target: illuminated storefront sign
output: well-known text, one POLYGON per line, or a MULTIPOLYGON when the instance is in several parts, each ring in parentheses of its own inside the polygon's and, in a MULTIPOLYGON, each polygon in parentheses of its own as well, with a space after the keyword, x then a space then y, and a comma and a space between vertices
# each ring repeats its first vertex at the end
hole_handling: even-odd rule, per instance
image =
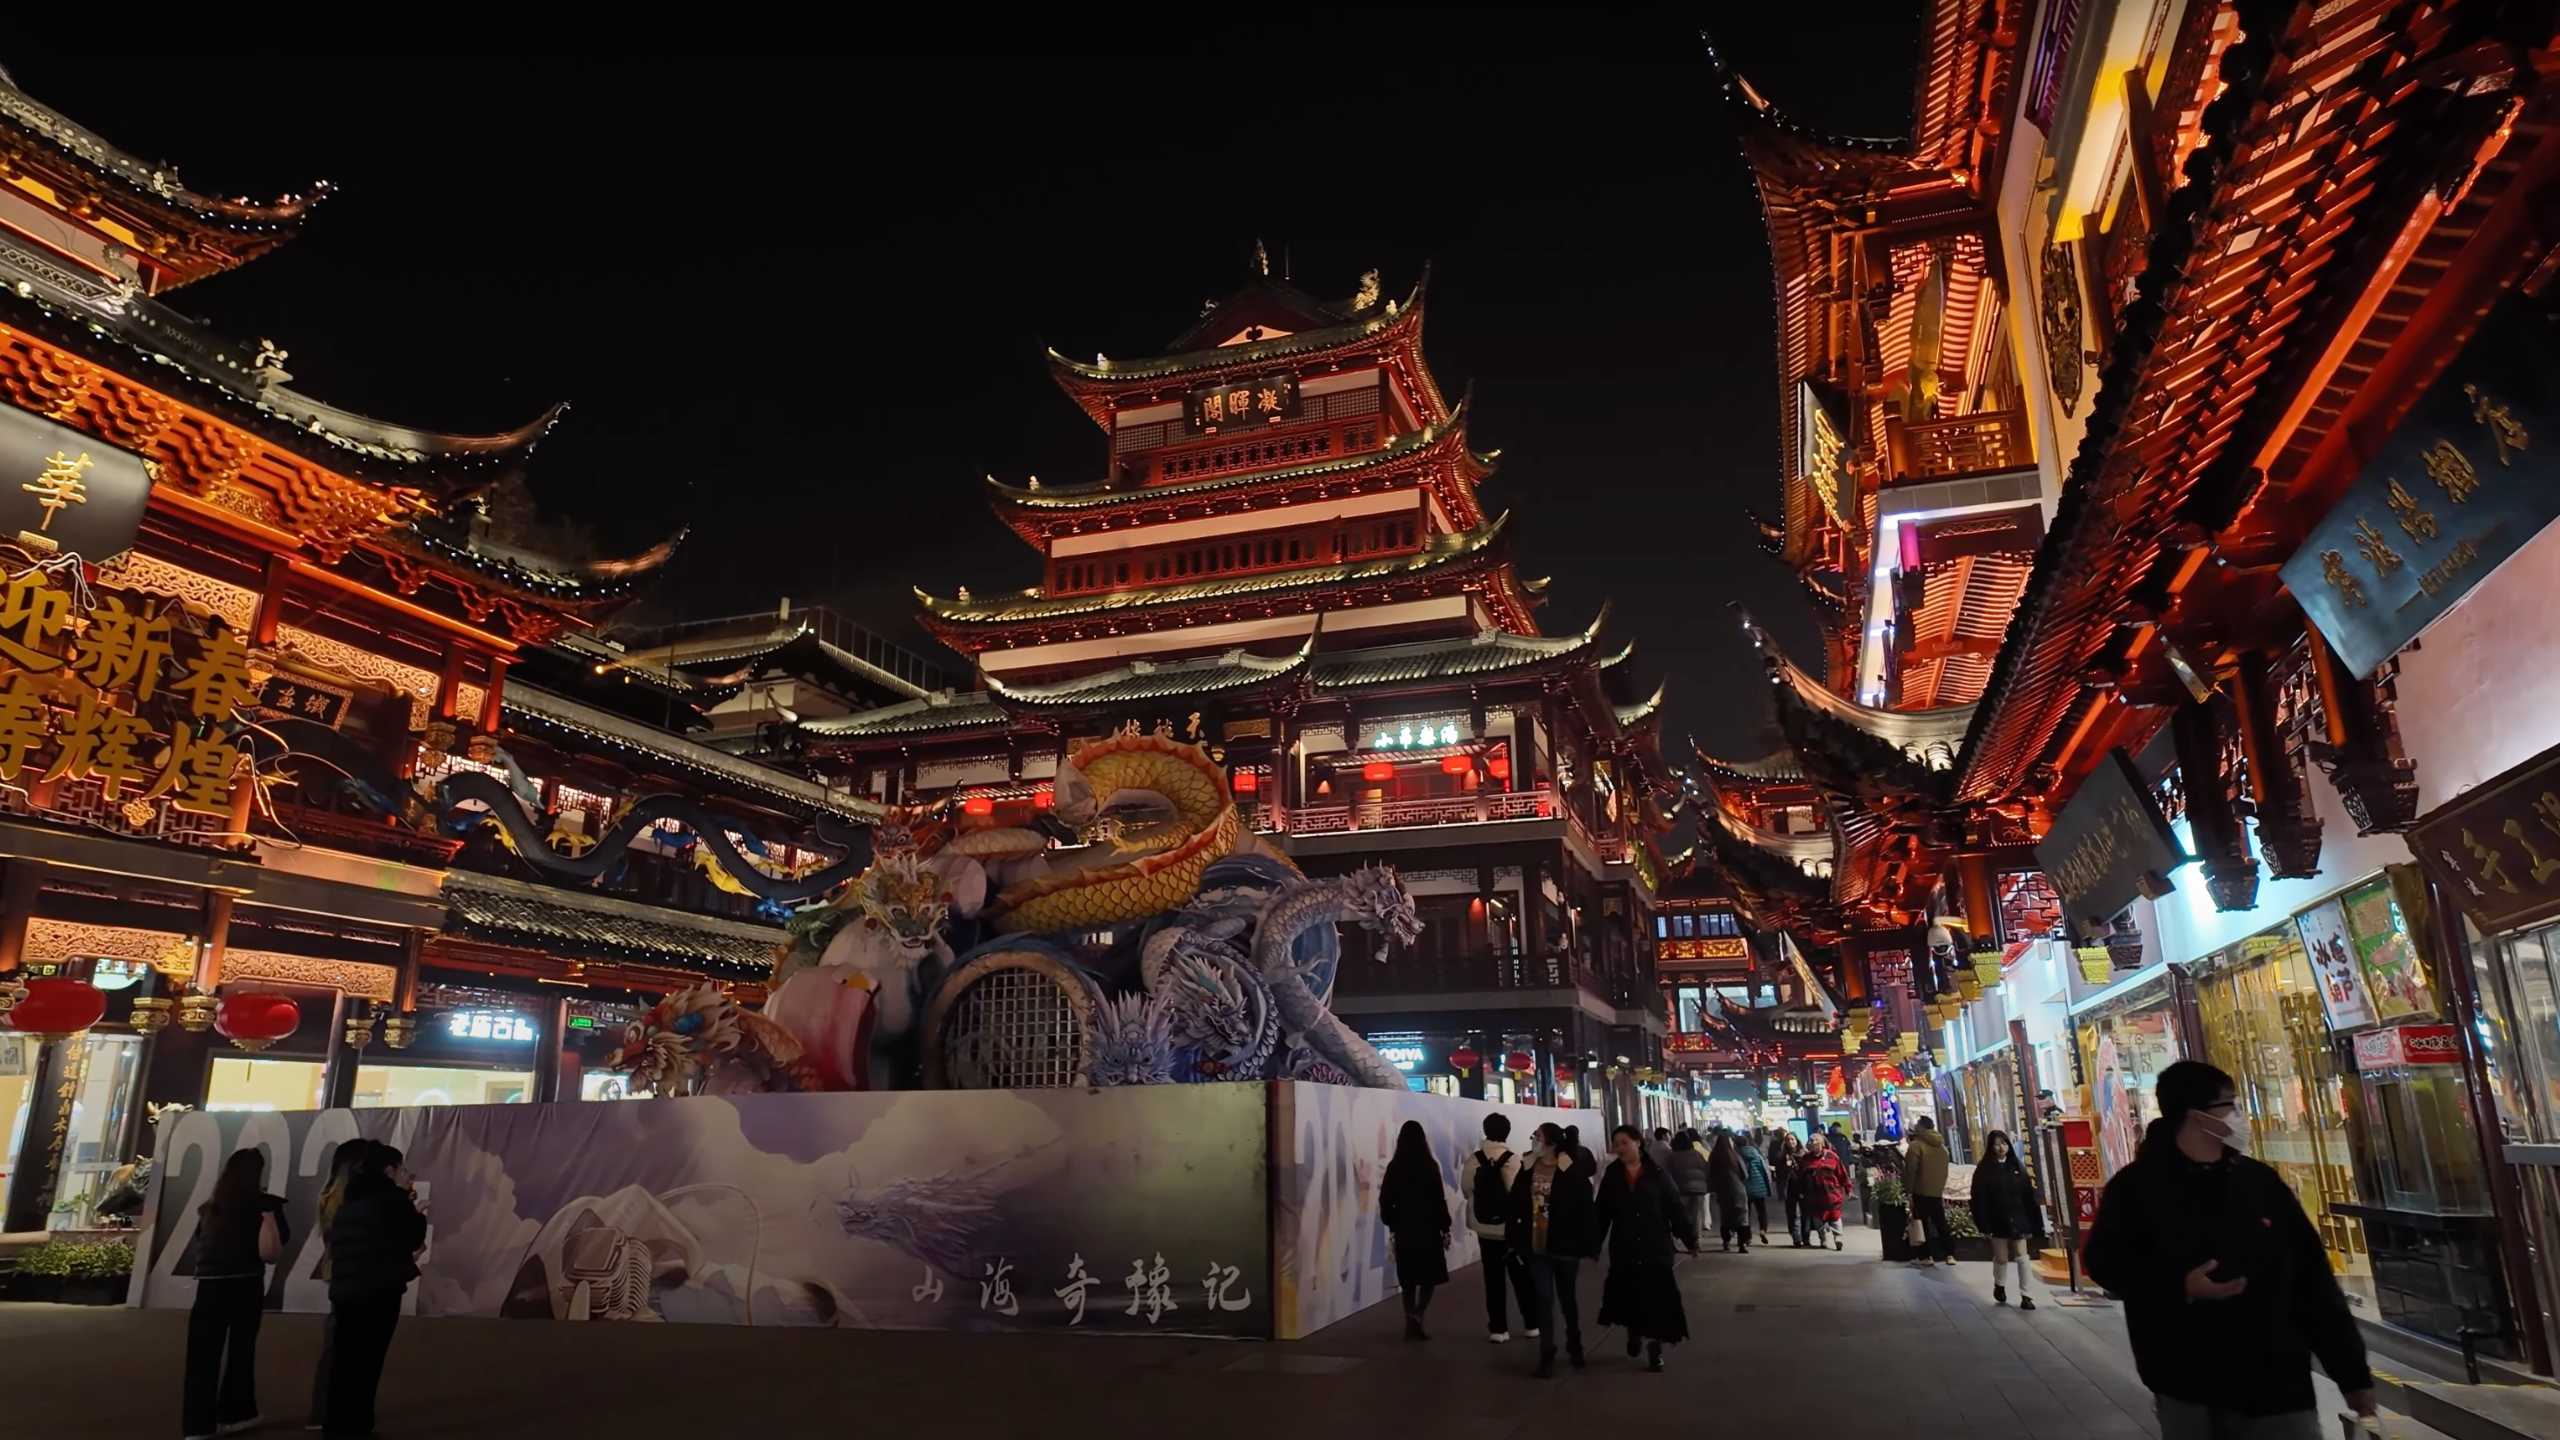
POLYGON ((453 1038, 511 1043, 530 1043, 537 1038, 537 1027, 531 1017, 509 1012, 481 1010, 456 1010, 448 1013, 445 1019, 446 1032, 453 1038))
POLYGON ((1812 487, 1823 508, 1834 524, 1843 524, 1841 500, 1846 474, 1847 427, 1833 406, 1810 381, 1798 381, 1796 416, 1797 473, 1812 487))
POLYGON ((1421 1065, 1425 1057, 1421 1046, 1396 1044, 1375 1047, 1380 1056, 1400 1071, 1411 1072, 1421 1065))

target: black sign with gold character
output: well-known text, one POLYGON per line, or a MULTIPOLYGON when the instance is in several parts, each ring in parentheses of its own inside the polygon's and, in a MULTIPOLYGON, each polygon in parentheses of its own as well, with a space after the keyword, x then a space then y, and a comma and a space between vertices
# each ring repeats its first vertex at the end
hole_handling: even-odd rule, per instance
POLYGON ((2410 847, 2484 933, 2495 934, 2560 913, 2560 747, 2554 747, 2512 770, 2505 777, 2472 790, 2421 818, 2409 833, 2410 847))
POLYGON ((2357 481, 2280 570, 2286 585, 2350 671, 2367 676, 2449 609, 2560 514, 2560 388, 2560 339, 2538 305, 2518 294, 2502 303, 2383 444, 2357 481))
POLYGON ((1260 377, 1228 380, 1192 390, 1186 401, 1186 422, 1191 433, 1204 433, 1251 424, 1262 424, 1297 418, 1301 412, 1296 377, 1288 372, 1260 377))
POLYGON ((2102 760, 2059 815, 2037 849, 2038 863, 2060 895, 2074 933, 2086 936, 2104 933, 2113 917, 2137 897, 2168 893, 2167 873, 2186 859, 2149 791, 2121 749, 2102 760))
POLYGON ((306 720, 335 729, 343 722, 350 695, 342 690, 279 673, 268 677, 261 686, 255 705, 260 710, 281 716, 306 720))
POLYGON ((141 458, 15 408, 0 405, 0 540, 44 557, 74 552, 92 563, 103 562, 131 548, 148 502, 153 478, 141 458))

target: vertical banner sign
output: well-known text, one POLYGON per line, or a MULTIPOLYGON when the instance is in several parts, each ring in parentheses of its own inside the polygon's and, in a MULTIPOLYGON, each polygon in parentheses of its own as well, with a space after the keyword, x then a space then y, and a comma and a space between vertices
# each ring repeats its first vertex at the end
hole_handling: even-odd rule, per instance
POLYGON ((2351 672, 2367 676, 2434 622, 2560 513, 2560 344, 2538 306, 2516 291, 2496 308, 2445 374, 2428 389, 2352 487, 2280 571, 2283 581, 2351 672))
POLYGON ((1846 474, 1847 427, 1837 407, 1811 381, 1799 381, 1796 398, 1796 447, 1797 473, 1814 491, 1818 499, 1835 524, 1844 524, 1841 503, 1846 474))
POLYGON ((2167 873, 2185 859, 2154 798, 2120 748, 2111 752, 2092 772, 2037 847, 2038 864, 2060 894, 2072 931, 2083 936, 2105 934, 2113 918, 2139 896, 2168 894, 2167 873))
POLYGON ((139 457, 13 407, 0 407, 0 539, 44 558, 72 552, 93 563, 106 561, 132 547, 153 483, 148 465, 139 457))

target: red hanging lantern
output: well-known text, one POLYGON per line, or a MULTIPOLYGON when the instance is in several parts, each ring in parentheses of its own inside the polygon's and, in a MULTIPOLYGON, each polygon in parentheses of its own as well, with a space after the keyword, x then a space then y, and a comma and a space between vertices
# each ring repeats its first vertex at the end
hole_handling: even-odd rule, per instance
POLYGON ((1488 758, 1486 765, 1487 771, 1495 780, 1507 780, 1511 770, 1510 762, 1506 752, 1496 752, 1488 758))
POLYGON ((992 815, 994 808, 993 798, 983 795, 976 795, 965 800, 962 807, 965 814, 975 817, 983 817, 992 815))
POLYGON ((1452 775, 1465 775, 1472 769, 1472 761, 1467 755, 1455 754, 1443 758, 1440 768, 1446 773, 1452 775))
POLYGON ((1479 1053, 1470 1047, 1462 1047, 1450 1053, 1449 1062, 1453 1070, 1462 1074, 1474 1072, 1482 1058, 1479 1053))
POLYGON ((239 991, 222 995, 215 1013, 214 1030, 244 1050, 261 1050, 291 1035, 298 1027, 300 1017, 299 1006, 291 997, 269 992, 239 991))
POLYGON ((1382 783, 1391 782, 1395 775, 1395 767, 1392 762, 1382 761, 1373 761, 1363 765, 1361 773, 1364 781, 1372 783, 1382 783))
POLYGON ((1506 1069, 1514 1073, 1524 1074, 1533 1072, 1535 1067, 1533 1058, 1527 1052, 1512 1052, 1506 1059, 1506 1069))
POLYGON ((1232 777, 1231 788, 1234 793, 1240 795, 1253 795, 1258 793, 1259 785, 1258 772, 1248 769, 1236 772, 1232 777))
POLYGON ((51 1040, 59 1040, 91 1028, 102 1018, 105 1007, 105 993, 87 981, 58 976, 26 980, 24 994, 5 1015, 9 1028, 51 1040))
POLYGON ((1052 809, 1054 804, 1054 790, 1050 788, 1044 788, 1035 792, 1032 799, 1034 809, 1044 811, 1052 809))

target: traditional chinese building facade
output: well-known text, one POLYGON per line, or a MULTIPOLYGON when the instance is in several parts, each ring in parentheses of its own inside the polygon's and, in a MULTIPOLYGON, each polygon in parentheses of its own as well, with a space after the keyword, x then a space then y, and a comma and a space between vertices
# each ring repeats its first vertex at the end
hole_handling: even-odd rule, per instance
POLYGON ((820 787, 684 738, 723 695, 684 675, 638 665, 588 637, 665 555, 565 564, 489 523, 554 414, 500 436, 439 435, 352 415, 292 388, 282 352, 215 336, 154 298, 291 239, 321 192, 262 205, 202 196, 18 91, 0 85, 0 667, 0 1000, 0 1125, 23 1137, 5 1162, 8 1231, 83 1222, 114 1169, 147 1142, 147 1105, 278 1107, 549 1096, 578 1083, 570 1037, 636 994, 713 977, 747 979, 781 932, 661 828, 639 838, 610 873, 561 875, 557 866, 609 835, 635 794, 670 794, 787 875, 839 857, 817 835, 856 813, 820 787), (495 785, 528 835, 496 836, 493 804, 459 797, 461 775, 495 785))
MULTIPOLYGON (((2292 1182, 2365 1316, 2551 1368, 2552 1240, 2560 1231, 2548 1097, 2516 1077, 2560 1074, 2528 1015, 2549 978, 2535 874, 2560 875, 2560 830, 2537 829, 2535 767, 2555 733, 2537 678, 2547 669, 2553 510, 2528 490, 2547 399, 2550 241, 2530 218, 2549 202, 2554 164, 2548 16, 2500 3, 2320 6, 2262 3, 2099 7, 1938 5, 1925 97, 1949 33, 2017 47, 2017 87, 1987 129, 2007 150, 1985 195, 2013 301, 2033 294, 2035 324, 2016 326, 2026 425, 2045 484, 2043 528, 1986 672, 1927 698, 1965 702, 1962 723, 1922 738, 1922 719, 1843 709, 1904 698, 1835 632, 1827 703, 1791 664, 1773 666, 1780 720, 1831 812, 1838 845, 1832 896, 1850 933, 1885 900, 1919 929, 1905 945, 1865 945, 1868 983, 1897 991, 1939 1073, 1935 1104, 2034 1132, 2049 1089, 2075 1187, 2130 1157, 2159 1067, 2184 1054, 2239 1076, 2258 1152, 2292 1182), (1972 969, 1999 988, 1977 1000, 1947 983, 1972 969)), ((1848 527, 1821 518, 1789 556, 1856 555, 1848 527)), ((1874 653, 1876 607, 1855 642, 1874 653)))
POLYGON ((1045 808, 1061 756, 1129 722, 1208 742, 1257 829, 1311 875, 1389 860, 1421 897, 1424 940, 1382 965, 1345 965, 1334 1008, 1412 1065, 1417 1085, 1611 1099, 1631 1116, 1659 1076, 1664 1004, 1651 976, 1653 907, 1676 796, 1657 744, 1660 698, 1627 681, 1627 649, 1603 646, 1603 615, 1551 635, 1536 620, 1545 585, 1516 575, 1505 516, 1485 514, 1475 488, 1495 459, 1468 444, 1466 406, 1446 401, 1421 355, 1426 291, 1388 296, 1371 276, 1350 301, 1325 301, 1259 272, 1154 359, 1051 362, 1057 382, 1108 436, 1103 477, 1086 484, 990 484, 999 517, 1040 556, 1040 582, 1025 591, 922 596, 924 625, 972 661, 980 686, 798 726, 806 762, 880 803, 958 802, 966 824, 1026 823, 1045 808))

